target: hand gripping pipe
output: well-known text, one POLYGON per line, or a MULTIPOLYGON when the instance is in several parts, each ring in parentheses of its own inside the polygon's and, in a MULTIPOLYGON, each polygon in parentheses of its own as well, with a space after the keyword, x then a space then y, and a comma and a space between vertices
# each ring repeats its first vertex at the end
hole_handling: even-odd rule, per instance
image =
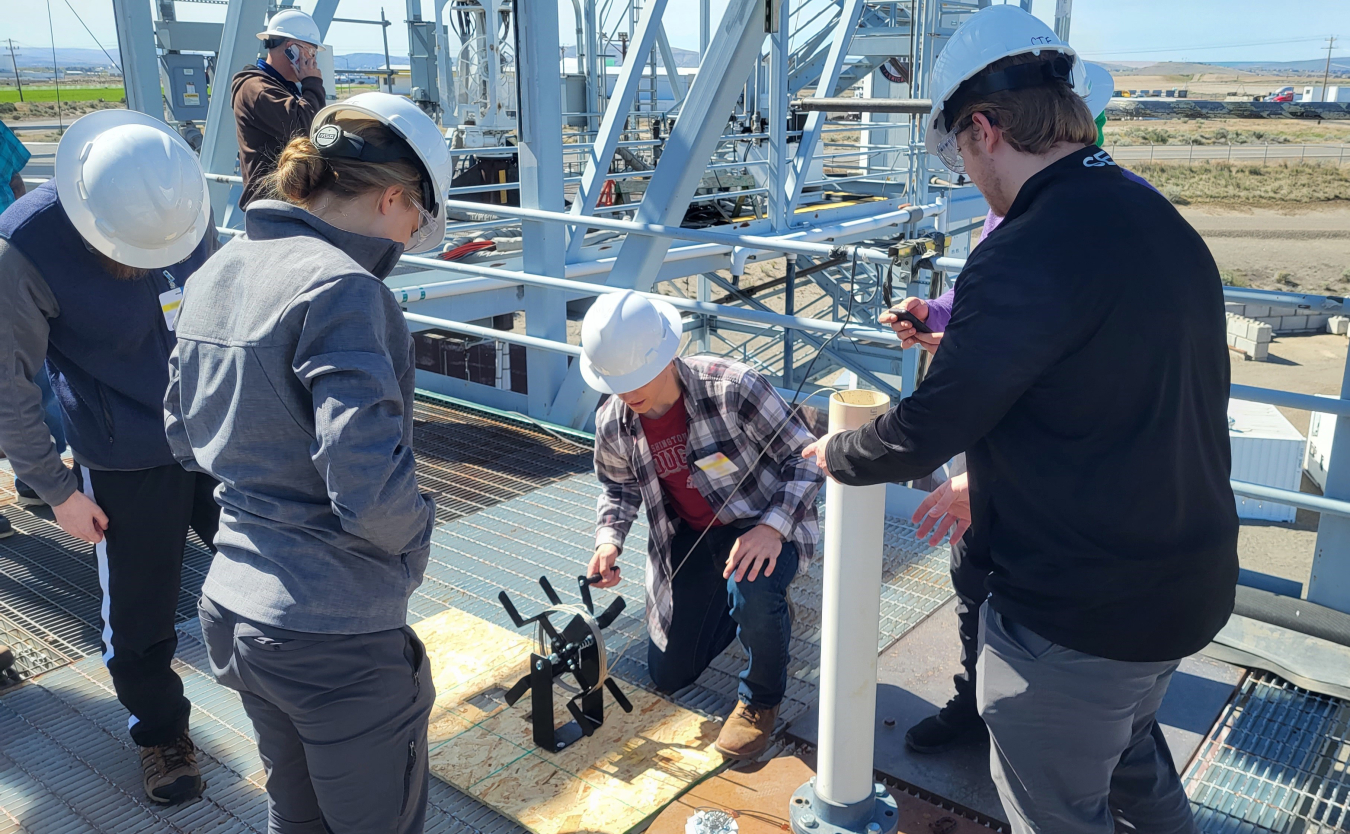
MULTIPOLYGON (((849 487, 829 478, 826 488, 817 776, 794 793, 789 812, 795 834, 889 834, 898 828, 897 804, 886 788, 873 780, 877 669, 876 637, 879 625, 886 486, 849 487)), ((857 429, 886 411, 891 400, 879 391, 856 389, 835 392, 829 399, 829 432, 857 429)))

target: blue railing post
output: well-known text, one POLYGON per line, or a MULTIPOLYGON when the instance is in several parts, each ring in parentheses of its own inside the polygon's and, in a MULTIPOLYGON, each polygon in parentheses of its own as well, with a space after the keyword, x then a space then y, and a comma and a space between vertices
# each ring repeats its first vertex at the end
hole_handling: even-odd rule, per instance
MULTIPOLYGON (((1350 519, 1325 513, 1320 518, 1307 596, 1308 600, 1350 614, 1350 519)), ((1324 493, 1327 498, 1343 500, 1350 498, 1350 419, 1342 416, 1337 419, 1327 471, 1324 493)), ((1350 400, 1350 356, 1348 356, 1340 394, 1341 401, 1350 400)))

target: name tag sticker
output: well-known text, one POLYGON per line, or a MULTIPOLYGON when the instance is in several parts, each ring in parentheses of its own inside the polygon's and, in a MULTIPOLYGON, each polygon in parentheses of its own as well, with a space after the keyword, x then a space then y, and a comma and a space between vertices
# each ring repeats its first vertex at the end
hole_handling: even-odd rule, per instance
POLYGON ((723 454, 718 452, 695 461, 695 465, 714 479, 720 479, 733 476, 738 468, 723 454))
POLYGON ((176 320, 184 295, 182 287, 176 287, 158 295, 167 330, 174 331, 176 320))

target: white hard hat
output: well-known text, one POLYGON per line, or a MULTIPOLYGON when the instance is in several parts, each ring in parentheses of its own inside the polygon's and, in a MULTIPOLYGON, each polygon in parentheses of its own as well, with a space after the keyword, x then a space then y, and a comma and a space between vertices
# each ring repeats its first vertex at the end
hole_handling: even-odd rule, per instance
POLYGON ((444 134, 431 118, 408 98, 380 92, 365 92, 328 106, 318 112, 311 125, 310 138, 322 154, 375 161, 388 161, 367 148, 360 138, 327 125, 343 117, 372 118, 383 123, 413 151, 413 158, 424 171, 423 206, 436 222, 429 222, 420 228, 405 250, 409 253, 427 252, 441 244, 445 237, 447 212, 445 202, 452 175, 453 164, 444 134))
POLYGON ((314 46, 322 52, 325 48, 321 43, 322 37, 316 22, 310 15, 297 9, 284 9, 272 16, 265 30, 257 34, 257 38, 264 41, 272 38, 297 40, 314 46))
POLYGON ((1106 109, 1114 93, 1114 80, 1110 72, 1100 64, 1089 62, 1085 62, 1088 89, 1084 97, 1092 116, 1096 119, 1106 109))
POLYGON ((54 173, 61 206, 80 235, 95 249, 116 262, 140 269, 164 268, 187 258, 211 229, 207 183, 198 158, 183 138, 161 121, 134 110, 103 110, 84 115, 67 129, 58 146, 54 173))
POLYGON ((679 312, 666 302, 625 290, 601 295, 586 314, 582 324, 580 370, 583 378, 590 387, 604 394, 623 394, 637 389, 654 380, 679 352, 682 324, 679 312))
MULTIPOLYGON (((933 105, 927 124, 926 147, 929 153, 937 154, 953 172, 964 173, 964 167, 944 113, 944 106, 964 83, 1001 59, 1023 54, 1059 53, 1069 58, 1068 64, 1052 67, 1082 96, 1087 96, 1087 72, 1075 51, 1038 18, 1014 5, 988 6, 969 17, 957 30, 934 62, 930 82, 933 105)), ((1008 78, 988 80, 999 89, 1018 89, 1044 83, 1042 78, 1030 77, 1042 67, 1034 64, 1025 69, 1006 70, 1008 78)))

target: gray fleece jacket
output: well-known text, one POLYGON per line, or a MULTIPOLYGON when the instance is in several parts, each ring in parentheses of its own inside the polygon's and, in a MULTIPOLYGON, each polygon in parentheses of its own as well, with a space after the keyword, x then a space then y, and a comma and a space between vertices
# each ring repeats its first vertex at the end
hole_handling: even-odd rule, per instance
POLYGON ((229 242, 195 274, 179 315, 165 403, 166 432, 173 454, 186 466, 207 472, 222 483, 217 495, 222 511, 216 554, 202 592, 214 601, 249 620, 297 631, 359 635, 404 626, 407 600, 423 578, 434 520, 433 501, 417 489, 413 451, 414 347, 400 308, 382 281, 403 253, 401 244, 342 231, 298 207, 266 199, 252 204, 246 214, 246 235, 229 242))

